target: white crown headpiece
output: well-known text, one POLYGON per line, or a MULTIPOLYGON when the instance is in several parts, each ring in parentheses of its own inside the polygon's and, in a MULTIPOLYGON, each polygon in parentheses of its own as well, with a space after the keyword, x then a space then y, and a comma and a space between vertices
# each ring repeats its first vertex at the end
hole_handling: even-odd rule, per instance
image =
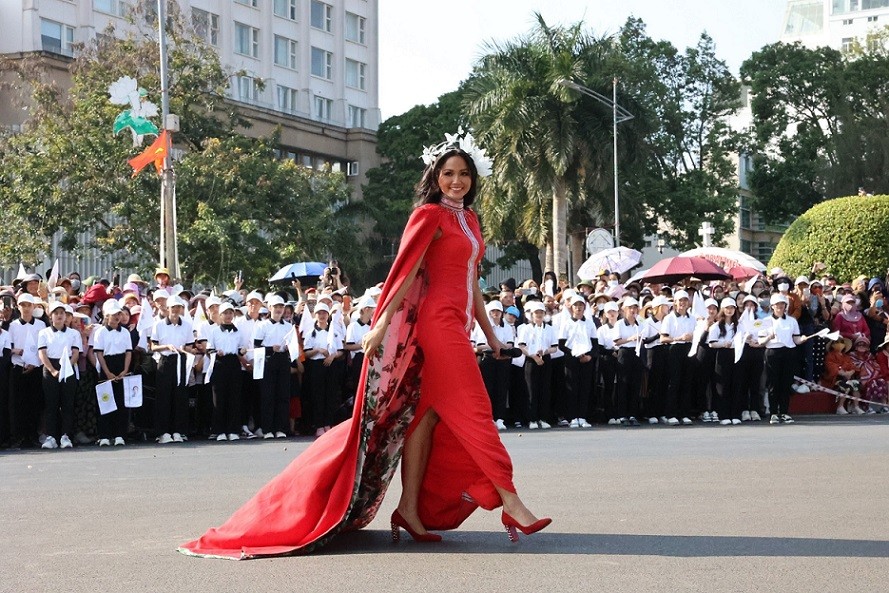
POLYGON ((424 147, 423 153, 420 157, 427 166, 431 165, 443 153, 452 148, 459 148, 468 154, 473 160, 479 176, 486 177, 492 173, 493 160, 486 155, 486 151, 475 143, 475 140, 470 131, 466 131, 460 126, 456 134, 445 134, 446 141, 436 145, 424 147))

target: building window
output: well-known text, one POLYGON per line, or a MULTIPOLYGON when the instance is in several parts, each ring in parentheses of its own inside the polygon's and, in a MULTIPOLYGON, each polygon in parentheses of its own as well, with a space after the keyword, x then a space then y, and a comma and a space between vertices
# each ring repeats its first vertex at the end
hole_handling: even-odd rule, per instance
POLYGON ((751 250, 751 243, 749 240, 741 239, 740 242, 740 251, 747 254, 752 255, 751 250))
POLYGON ((277 106, 279 110, 290 113, 296 112, 297 110, 298 90, 279 85, 277 87, 277 106))
POLYGON ((74 28, 51 20, 41 19, 41 42, 43 51, 69 56, 73 56, 74 28))
POLYGON ((258 58, 259 40, 259 29, 235 22, 235 51, 236 53, 256 58, 258 58))
POLYGON ((878 16, 874 15, 876 16, 870 16, 867 18, 867 22, 871 23, 879 21, 878 20, 878 16))
POLYGON ((332 67, 333 57, 332 53, 312 46, 311 57, 311 75, 331 80, 332 78, 332 67))
POLYGON ((853 19, 844 19, 841 23, 845 26, 852 25, 853 23, 853 19))
POLYGON ((842 38, 841 47, 841 52, 849 52, 852 50, 854 42, 854 38, 849 37, 845 38, 842 38))
POLYGON ((123 0, 93 0, 93 7, 96 11, 116 16, 122 17, 126 15, 128 6, 123 0))
POLYGON ((351 105, 348 107, 348 127, 359 128, 366 128, 366 109, 351 105))
POLYGON ((259 3, 259 0, 235 0, 236 3, 255 8, 257 8, 259 3))
POLYGON ((274 64, 292 69, 297 69, 297 41, 280 36, 276 35, 274 47, 274 64))
POLYGON ((297 0, 274 0, 274 15, 293 20, 297 20, 297 0))
POLYGON ((195 8, 192 8, 192 24, 196 34, 205 41, 211 45, 218 46, 219 24, 219 15, 195 8))
POLYGON ((248 76, 237 76, 238 99, 241 101, 248 102, 255 102, 259 100, 259 87, 256 80, 252 77, 248 76))
POLYGON ((316 119, 322 121, 330 121, 333 103, 333 100, 319 96, 314 96, 314 112, 313 114, 316 119))
POLYGON ((345 22, 345 35, 347 40, 361 44, 366 44, 366 19, 356 14, 347 12, 345 22))
POLYGON ((316 0, 312 0, 311 5, 311 27, 328 32, 332 32, 332 6, 316 0))
POLYGON ((346 59, 346 75, 345 82, 347 86, 362 90, 366 90, 366 64, 349 59, 346 59))

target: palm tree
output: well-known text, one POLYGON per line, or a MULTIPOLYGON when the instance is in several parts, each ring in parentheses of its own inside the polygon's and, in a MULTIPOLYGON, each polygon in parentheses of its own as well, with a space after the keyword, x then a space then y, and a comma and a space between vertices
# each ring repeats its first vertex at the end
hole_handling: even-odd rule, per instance
POLYGON ((588 191, 608 182, 610 163, 610 113, 578 101, 577 93, 561 84, 562 80, 582 81, 588 86, 597 76, 609 80, 603 73, 614 46, 610 40, 595 38, 583 31, 581 22, 569 27, 550 27, 538 12, 536 25, 529 35, 503 44, 491 44, 466 85, 464 95, 468 112, 476 133, 494 159, 493 182, 482 187, 479 203, 489 238, 503 238, 510 226, 519 237, 547 249, 546 269, 565 272, 567 227, 569 203, 587 200, 588 191))

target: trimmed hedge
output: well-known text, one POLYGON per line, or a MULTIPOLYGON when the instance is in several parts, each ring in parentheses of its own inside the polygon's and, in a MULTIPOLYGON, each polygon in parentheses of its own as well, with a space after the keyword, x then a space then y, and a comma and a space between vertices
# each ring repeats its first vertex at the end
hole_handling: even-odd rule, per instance
POLYGON ((792 278, 801 275, 809 275, 814 262, 822 262, 827 265, 829 273, 837 277, 840 282, 849 281, 862 274, 868 277, 884 277, 889 266, 889 194, 869 197, 855 196, 828 200, 811 208, 790 225, 775 250, 768 267, 780 267, 792 278))

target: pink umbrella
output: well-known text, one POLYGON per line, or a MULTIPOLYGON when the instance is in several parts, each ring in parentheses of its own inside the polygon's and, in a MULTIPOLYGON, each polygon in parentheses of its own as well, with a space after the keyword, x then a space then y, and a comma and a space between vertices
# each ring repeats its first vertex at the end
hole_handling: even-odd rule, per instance
POLYGON ((741 265, 737 265, 728 270, 728 272, 734 280, 746 280, 752 278, 761 274, 762 272, 752 267, 741 265))
POLYGON ((731 275, 715 264, 705 259, 698 257, 691 257, 675 256, 677 257, 666 258, 658 262, 647 271, 640 279, 650 283, 672 283, 688 277, 694 277, 701 280, 709 280, 730 279, 731 275))

